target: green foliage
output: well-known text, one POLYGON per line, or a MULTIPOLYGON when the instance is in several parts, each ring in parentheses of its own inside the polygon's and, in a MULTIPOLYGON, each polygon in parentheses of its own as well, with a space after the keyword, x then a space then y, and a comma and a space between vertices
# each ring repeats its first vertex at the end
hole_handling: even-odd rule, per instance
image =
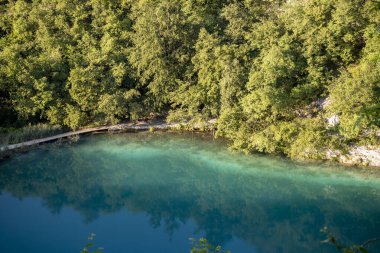
POLYGON ((190 238, 191 243, 192 241, 193 247, 190 251, 190 253, 230 253, 230 251, 223 251, 221 246, 215 246, 208 242, 208 240, 204 238, 200 238, 197 242, 194 238, 190 238))
POLYGON ((80 126, 85 125, 86 121, 86 115, 78 108, 71 105, 67 105, 66 109, 65 107, 65 112, 67 116, 64 120, 64 124, 74 130, 77 130, 80 126))
POLYGON ((332 234, 329 231, 327 227, 325 227, 320 231, 325 234, 327 238, 326 240, 322 241, 322 243, 329 243, 335 246, 337 250, 338 251, 342 253, 369 253, 369 250, 367 249, 369 244, 374 243, 380 241, 380 238, 376 238, 370 239, 365 242, 361 245, 357 245, 347 246, 343 244, 332 234))
POLYGON ((35 125, 30 125, 17 129, 8 129, 2 133, 0 133, 0 144, 4 145, 18 143, 27 141, 51 136, 57 134, 61 133, 65 130, 63 128, 57 125, 52 125, 40 123, 35 125))
POLYGON ((322 119, 315 118, 311 119, 302 120, 300 123, 297 136, 289 145, 289 149, 287 152, 290 157, 305 159, 321 159, 325 158, 325 149, 333 145, 336 141, 336 137, 332 136, 326 129, 326 125, 322 119))
POLYGON ((118 123, 118 119, 122 119, 124 115, 124 117, 128 116, 128 111, 130 102, 140 95, 138 91, 132 89, 123 94, 120 92, 116 92, 118 93, 112 95, 108 94, 101 95, 98 105, 98 112, 105 114, 104 118, 107 124, 109 121, 112 125, 118 123))
POLYGON ((169 94, 177 89, 177 80, 184 76, 186 69, 190 62, 190 55, 192 44, 192 38, 195 32, 191 24, 187 23, 187 16, 183 11, 181 1, 177 0, 162 0, 160 1, 133 1, 131 12, 131 16, 134 21, 133 27, 133 31, 130 35, 132 45, 129 49, 129 61, 136 70, 141 84, 148 87, 150 95, 154 97, 151 99, 152 107, 159 109, 170 101, 169 94))
MULTIPOLYGON (((132 86, 131 75, 128 76, 128 68, 126 54, 128 42, 127 35, 131 26, 129 20, 125 14, 129 6, 118 1, 105 2, 96 0, 90 1, 74 1, 73 3, 65 1, 49 1, 40 0, 32 2, 18 1, 10 2, 7 6, 2 24, 2 29, 7 31, 1 39, 0 46, 1 50, 0 57, 2 64, 0 74, 4 77, 0 86, 5 100, 12 104, 13 108, 18 114, 18 118, 30 122, 48 120, 55 124, 63 124, 72 128, 76 128, 90 121, 103 120, 98 114, 99 103, 104 103, 104 94, 116 96, 118 92, 128 92, 132 86)), ((109 114, 120 116, 119 111, 110 113, 103 117, 110 117, 109 114)))
MULTIPOLYGON (((327 236, 326 240, 322 241, 322 243, 329 243, 335 246, 338 251, 344 253, 369 253, 368 249, 366 248, 368 244, 376 242, 380 240, 380 238, 375 238, 367 241, 362 245, 354 245, 349 247, 342 244, 329 232, 327 226, 320 230, 327 236)), ((189 253, 231 253, 231 251, 224 251, 221 246, 215 246, 208 242, 207 238, 200 238, 197 242, 197 240, 193 238, 189 238, 193 246, 189 253)), ((90 249, 94 247, 93 240, 96 235, 93 233, 88 236, 84 249, 82 249, 80 253, 103 253, 103 248, 99 248, 94 251, 90 249)))
POLYGON ((197 80, 192 80, 180 82, 179 88, 173 93, 173 99, 176 102, 173 107, 180 106, 185 109, 186 114, 193 116, 199 114, 204 115, 207 117, 214 117, 218 115, 220 104, 220 87, 219 89, 220 74, 216 66, 218 58, 215 48, 218 44, 218 39, 214 36, 208 33, 205 29, 201 29, 198 40, 195 45, 196 53, 192 59, 192 63, 194 64, 194 69, 193 71, 197 73, 197 80))
POLYGON ((84 248, 82 249, 80 253, 103 253, 103 252, 102 248, 99 248, 94 251, 91 250, 94 246, 93 242, 94 238, 96 235, 93 233, 92 233, 88 236, 87 241, 87 243, 86 243, 84 248))
POLYGON ((364 130, 371 126, 376 128, 380 126, 379 122, 380 114, 380 48, 379 44, 380 40, 380 33, 377 28, 371 26, 367 28, 365 36, 367 43, 363 51, 363 56, 360 62, 344 71, 330 88, 330 95, 332 102, 330 106, 330 111, 339 115, 341 119, 339 129, 343 136, 350 138, 358 137, 364 130))
POLYGON ((133 120, 152 114, 169 114, 168 120, 202 122, 218 118, 218 135, 232 139, 234 147, 250 152, 261 151, 310 158, 318 157, 333 143, 368 145, 377 142, 369 141, 380 127, 380 32, 380 7, 376 0, 313 0, 307 1, 249 0, 223 1, 185 0, 119 0, 101 1, 16 0, 1 4, 0 33, 0 126, 5 127, 48 122, 76 129, 87 125, 114 124, 128 119, 133 120), (339 116, 339 125, 330 129, 323 121, 334 115, 339 116), (327 107, 316 104, 327 98, 327 107))

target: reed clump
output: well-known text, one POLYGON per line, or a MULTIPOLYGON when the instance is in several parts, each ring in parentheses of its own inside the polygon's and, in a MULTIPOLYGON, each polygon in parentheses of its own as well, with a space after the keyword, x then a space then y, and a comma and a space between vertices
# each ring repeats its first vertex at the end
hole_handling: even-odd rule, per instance
POLYGON ((62 133, 66 130, 60 126, 56 125, 44 124, 40 123, 35 125, 29 125, 21 128, 15 129, 14 128, 2 129, 0 131, 0 145, 6 145, 18 143, 32 140, 51 136, 62 133))

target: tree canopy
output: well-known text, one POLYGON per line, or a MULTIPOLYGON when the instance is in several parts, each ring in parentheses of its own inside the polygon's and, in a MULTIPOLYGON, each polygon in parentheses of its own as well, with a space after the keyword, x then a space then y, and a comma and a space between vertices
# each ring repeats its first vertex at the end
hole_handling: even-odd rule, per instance
POLYGON ((223 0, 217 1, 195 0, 9 0, 0 2, 0 123, 1 127, 20 126, 31 123, 48 122, 76 129, 91 124, 107 124, 145 117, 153 113, 167 115, 169 120, 218 120, 218 135, 231 138, 234 147, 248 151, 263 151, 271 153, 283 153, 290 156, 311 157, 319 156, 321 149, 359 143, 378 144, 380 108, 380 3, 373 0, 223 0), (327 119, 332 116, 340 118, 338 124, 329 127, 327 119))

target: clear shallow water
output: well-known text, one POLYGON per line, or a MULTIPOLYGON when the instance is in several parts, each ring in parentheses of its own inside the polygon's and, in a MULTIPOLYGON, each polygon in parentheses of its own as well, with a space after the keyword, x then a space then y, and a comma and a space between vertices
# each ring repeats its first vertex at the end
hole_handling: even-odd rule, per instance
MULTIPOLYGON (((225 144, 208 137, 162 133, 140 133, 136 134, 102 135, 82 137, 79 143, 73 145, 54 143, 45 145, 35 150, 15 156, 0 163, 0 252, 59 253, 79 252, 84 245, 87 235, 92 232, 97 234, 95 244, 104 248, 105 253, 137 252, 162 252, 185 253, 190 250, 189 237, 205 237, 215 244, 220 244, 234 253, 255 252, 259 253, 280 252, 337 252, 333 246, 319 243, 326 237, 319 230, 326 225, 338 238, 349 244, 362 243, 368 239, 380 236, 380 180, 378 174, 335 166, 301 164, 266 156, 245 156, 228 151, 225 144)), ((370 246, 370 252, 380 252, 380 244, 370 246)))

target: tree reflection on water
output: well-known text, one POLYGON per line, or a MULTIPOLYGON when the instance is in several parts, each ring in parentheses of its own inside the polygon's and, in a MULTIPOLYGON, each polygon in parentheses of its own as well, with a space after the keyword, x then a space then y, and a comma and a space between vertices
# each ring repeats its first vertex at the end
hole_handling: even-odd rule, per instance
POLYGON ((173 234, 181 225, 190 219, 197 225, 198 229, 205 232, 205 236, 213 245, 223 245, 234 237, 240 238, 263 252, 334 252, 333 248, 319 243, 324 239, 319 230, 327 225, 332 233, 347 243, 357 243, 376 236, 380 233, 380 186, 373 180, 368 180, 327 172, 316 173, 317 164, 311 169, 298 170, 301 165, 279 159, 260 156, 249 157, 230 153, 207 139, 200 138, 196 140, 187 136, 170 136, 157 134, 150 137, 139 135, 86 137, 78 145, 52 144, 25 154, 18 155, 0 164, 0 190, 12 193, 16 197, 36 196, 42 198, 46 207, 53 213, 59 213, 63 207, 71 207, 82 215, 88 223, 103 215, 110 214, 125 208, 132 212, 145 213, 149 216, 151 227, 164 226, 168 234, 173 234))

